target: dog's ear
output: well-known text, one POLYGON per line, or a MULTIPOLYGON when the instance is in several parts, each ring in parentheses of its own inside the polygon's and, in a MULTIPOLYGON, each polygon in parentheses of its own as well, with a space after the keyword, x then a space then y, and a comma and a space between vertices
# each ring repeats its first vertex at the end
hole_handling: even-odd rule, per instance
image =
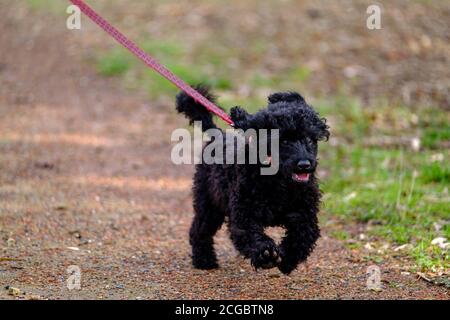
POLYGON ((279 102, 283 101, 286 102, 304 102, 304 98, 299 94, 296 92, 279 92, 271 95, 268 98, 269 103, 273 104, 279 102))
POLYGON ((242 130, 247 130, 249 126, 249 120, 250 114, 242 108, 238 106, 234 107, 230 110, 230 116, 233 122, 234 122, 235 128, 244 129, 242 130))
POLYGON ((317 130, 316 134, 319 141, 323 140, 328 141, 330 136, 329 126, 328 126, 326 122, 327 122, 326 118, 317 118, 316 126, 315 126, 317 130))

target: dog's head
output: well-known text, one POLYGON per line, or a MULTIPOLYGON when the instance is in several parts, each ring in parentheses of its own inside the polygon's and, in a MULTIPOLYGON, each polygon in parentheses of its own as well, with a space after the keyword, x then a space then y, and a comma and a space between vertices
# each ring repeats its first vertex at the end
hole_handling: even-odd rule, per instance
MULTIPOLYGON (((234 122, 236 127, 244 130, 251 129, 279 129, 279 149, 280 173, 284 179, 296 183, 304 184, 309 182, 316 169, 317 165, 318 141, 324 140, 328 140, 330 134, 328 126, 324 118, 320 118, 318 114, 312 107, 308 105, 300 94, 293 92, 283 92, 270 95, 268 98, 269 103, 267 108, 261 110, 254 114, 249 114, 240 107, 234 107, 231 111, 231 117, 234 122)), ((269 149, 269 156, 273 150, 269 149)), ((268 142, 268 146, 273 145, 268 142)))

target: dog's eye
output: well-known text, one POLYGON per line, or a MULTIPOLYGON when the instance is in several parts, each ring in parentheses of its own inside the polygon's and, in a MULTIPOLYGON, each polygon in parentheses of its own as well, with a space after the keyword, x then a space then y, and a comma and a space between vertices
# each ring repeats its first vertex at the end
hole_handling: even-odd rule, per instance
POLYGON ((282 144, 287 144, 290 142, 287 140, 282 140, 282 144))

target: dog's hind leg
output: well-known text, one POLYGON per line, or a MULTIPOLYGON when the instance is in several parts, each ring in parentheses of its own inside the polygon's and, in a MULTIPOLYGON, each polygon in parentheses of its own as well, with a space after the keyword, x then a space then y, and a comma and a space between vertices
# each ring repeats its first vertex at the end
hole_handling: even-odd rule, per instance
POLYGON ((192 259, 194 267, 200 269, 211 269, 218 268, 218 265, 214 245, 213 238, 215 234, 220 228, 224 221, 224 215, 213 204, 209 199, 207 193, 203 193, 198 190, 194 190, 194 207, 195 215, 190 230, 190 243, 192 247, 192 259))

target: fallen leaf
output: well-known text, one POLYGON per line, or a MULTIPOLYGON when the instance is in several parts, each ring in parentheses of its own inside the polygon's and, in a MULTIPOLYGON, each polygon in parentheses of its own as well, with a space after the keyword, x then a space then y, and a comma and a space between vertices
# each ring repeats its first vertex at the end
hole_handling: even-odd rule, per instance
POLYGON ((0 257, 0 261, 22 261, 22 259, 16 258, 12 258, 0 257))
POLYGON ((353 192, 344 197, 344 201, 348 202, 349 201, 355 198, 356 198, 357 194, 356 192, 353 192))
POLYGON ((428 282, 432 282, 431 278, 427 277, 427 275, 423 273, 419 272, 417 272, 417 274, 419 277, 420 278, 428 282))
POLYGON ((412 245, 410 244, 406 244, 399 246, 395 248, 394 249, 395 252, 399 251, 408 250, 412 248, 412 245))

